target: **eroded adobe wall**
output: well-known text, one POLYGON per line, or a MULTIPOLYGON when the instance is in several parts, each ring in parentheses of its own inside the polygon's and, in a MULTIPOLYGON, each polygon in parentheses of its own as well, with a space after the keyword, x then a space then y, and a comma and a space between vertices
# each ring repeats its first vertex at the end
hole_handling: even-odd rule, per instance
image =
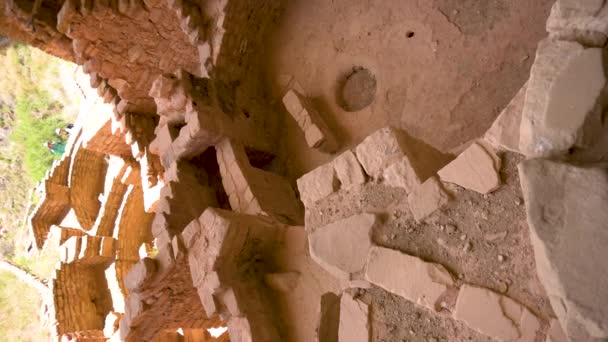
POLYGON ((198 74, 200 70, 197 50, 188 40, 179 25, 179 20, 163 1, 148 1, 145 5, 140 1, 120 1, 112 4, 102 1, 92 1, 83 6, 80 2, 71 0, 65 3, 59 17, 59 29, 72 39, 75 52, 79 62, 90 72, 95 72, 117 90, 120 97, 131 104, 129 111, 141 113, 155 114, 155 104, 147 94, 153 80, 163 72, 172 72, 180 68, 198 74))
POLYGON ((92 267, 61 263, 52 282, 52 287, 55 306, 56 334, 61 335, 65 333, 87 330, 103 330, 106 316, 113 306, 102 267, 92 267))
POLYGON ((60 1, 44 1, 32 18, 32 12, 34 5, 34 1, 24 1, 4 0, 0 2, 0 30, 7 36, 22 43, 34 46, 48 53, 69 61, 75 61, 75 56, 71 48, 71 40, 62 33, 57 30, 57 14, 61 5, 60 1))

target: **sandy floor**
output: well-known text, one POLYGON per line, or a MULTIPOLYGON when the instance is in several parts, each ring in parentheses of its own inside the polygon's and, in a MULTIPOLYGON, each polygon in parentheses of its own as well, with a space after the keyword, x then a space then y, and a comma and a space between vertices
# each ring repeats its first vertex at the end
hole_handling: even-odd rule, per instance
MULTIPOLYGON (((544 25, 553 0, 411 0, 363 1, 341 0, 294 0, 287 3, 270 34, 267 74, 270 80, 277 85, 285 75, 293 75, 323 112, 333 131, 337 133, 343 149, 351 147, 377 128, 390 124, 403 129, 415 137, 441 150, 446 151, 482 134, 527 79, 538 41, 545 36, 544 25), (376 99, 370 107, 355 113, 346 112, 337 105, 336 84, 356 66, 366 67, 374 73, 378 84, 376 99)), ((308 149, 295 122, 289 116, 285 125, 287 133, 284 144, 290 175, 297 176, 332 157, 308 149)))

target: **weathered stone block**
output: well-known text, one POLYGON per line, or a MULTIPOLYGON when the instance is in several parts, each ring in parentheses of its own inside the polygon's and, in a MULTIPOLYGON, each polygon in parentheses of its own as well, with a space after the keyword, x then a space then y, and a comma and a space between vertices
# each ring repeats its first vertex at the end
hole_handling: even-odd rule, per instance
POLYGON ((309 237, 309 248, 312 259, 329 272, 338 278, 349 280, 352 274, 362 271, 365 265, 367 253, 371 247, 371 232, 374 225, 376 224, 377 218, 374 214, 361 214, 331 223, 323 227, 316 229, 309 237))
POLYGON ((300 198, 306 207, 311 206, 318 201, 328 196, 338 189, 339 183, 334 167, 330 164, 325 164, 304 175, 296 181, 300 194, 300 198))
POLYGON ((454 318, 463 322, 471 328, 498 341, 507 341, 532 342, 536 340, 536 334, 540 327, 540 321, 525 307, 509 298, 486 289, 465 284, 461 287, 454 311, 454 318))
POLYGON ((562 155, 572 148, 583 148, 591 146, 601 133, 602 123, 602 115, 605 104, 606 86, 605 53, 603 49, 595 48, 586 49, 578 43, 545 39, 539 43, 536 60, 532 68, 527 90, 520 129, 519 150, 527 156, 538 157, 562 155))
POLYGON ((494 122, 489 130, 484 134, 484 140, 486 141, 494 147, 498 149, 519 153, 520 129, 523 109, 527 88, 527 82, 518 92, 508 105, 503 110, 494 122))
POLYGON ((434 311, 436 310, 437 302, 440 297, 447 291, 449 287, 454 286, 454 282, 451 275, 442 265, 426 262, 416 257, 405 254, 398 251, 380 247, 371 247, 368 257, 366 272, 366 279, 370 282, 390 292, 398 295, 410 301, 434 311))
POLYGON ((475 142, 454 160, 439 171, 438 174, 442 181, 447 182, 454 183, 465 188, 484 194, 494 191, 499 187, 501 182, 499 177, 500 165, 500 159, 489 146, 484 147, 479 143, 475 142))
POLYGON ((605 292, 608 287, 608 273, 600 271, 605 269, 605 260, 608 260, 608 251, 605 247, 608 242, 608 231, 605 226, 608 221, 608 170, 604 168, 584 168, 547 160, 526 160, 518 166, 534 251, 538 276, 546 291, 556 315, 569 338, 573 341, 581 341, 608 338, 608 297, 605 292))
POLYGON ((369 320, 369 309, 368 305, 359 300, 355 299, 345 292, 342 296, 340 304, 340 314, 339 333, 338 342, 366 342, 370 341, 370 334, 369 329, 370 325, 369 320))

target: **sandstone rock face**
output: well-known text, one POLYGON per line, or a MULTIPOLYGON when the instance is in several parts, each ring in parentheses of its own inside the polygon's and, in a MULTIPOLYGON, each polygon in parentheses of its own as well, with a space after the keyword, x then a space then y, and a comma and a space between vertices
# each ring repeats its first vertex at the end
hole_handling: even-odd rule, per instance
POLYGON ((480 143, 474 143, 462 153, 453 161, 438 172, 439 177, 446 182, 454 183, 468 189, 484 194, 494 191, 500 186, 500 178, 498 173, 500 168, 500 160, 492 150, 484 148, 480 143))
POLYGON ((431 177, 420 186, 415 189, 408 196, 408 202, 413 215, 418 222, 422 221, 438 209, 447 204, 449 200, 449 196, 443 189, 439 181, 436 177, 431 177))
POLYGON ((605 45, 608 33, 608 8, 603 0, 558 0, 554 5, 547 22, 547 30, 551 36, 560 39, 577 41, 586 45, 601 47, 605 45))
POLYGON ((605 102, 606 73, 604 59, 604 50, 596 48, 585 49, 578 43, 546 39, 539 44, 535 63, 532 68, 524 105, 520 129, 520 139, 519 148, 524 155, 536 157, 562 155, 573 147, 583 148, 592 145, 602 127, 602 112, 605 102))
POLYGON ((540 321, 526 308, 507 297, 496 293, 490 290, 465 284, 461 287, 454 311, 454 318, 463 322, 473 329, 498 341, 509 341, 534 342, 536 333, 540 328, 540 321))
POLYGON ((527 82, 519 91, 494 122, 489 130, 485 133, 484 138, 489 144, 498 149, 519 153, 520 128, 523 109, 527 87, 527 82))
POLYGON ((369 310, 368 305, 360 301, 345 293, 342 296, 340 307, 339 342, 366 342, 370 341, 369 330, 369 310))
POLYGON ((585 341, 608 338, 608 273, 604 272, 608 258, 608 231, 605 226, 608 221, 608 170, 601 168, 583 168, 546 160, 528 160, 519 165, 520 178, 524 197, 534 250, 538 275, 546 290, 554 310, 569 338, 573 341, 585 341))
POLYGON ((349 280, 352 274, 363 270, 366 260, 368 252, 371 247, 371 231, 378 218, 373 214, 359 214, 345 219, 334 222, 318 229, 309 236, 309 246, 312 259, 329 272, 338 278, 349 280))
POLYGON ((432 263, 428 263, 416 257, 401 253, 402 252, 380 247, 372 247, 368 257, 366 273, 366 279, 372 283, 419 305, 424 306, 434 311, 437 300, 449 287, 454 285, 453 279, 448 271, 441 265, 432 263))

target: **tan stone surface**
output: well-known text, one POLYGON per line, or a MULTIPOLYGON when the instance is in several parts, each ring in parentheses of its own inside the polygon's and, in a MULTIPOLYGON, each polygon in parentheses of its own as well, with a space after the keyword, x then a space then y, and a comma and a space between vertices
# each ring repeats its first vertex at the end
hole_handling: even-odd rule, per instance
POLYGON ((234 211, 249 214, 264 214, 288 222, 297 223, 302 221, 302 210, 288 181, 281 176, 251 166, 243 146, 230 140, 226 139, 216 147, 218 162, 224 188, 228 195, 231 207, 234 211))
POLYGON ((363 142, 356 147, 356 154, 359 161, 368 175, 375 177, 379 176, 383 169, 405 154, 402 144, 400 133, 395 129, 391 127, 387 127, 379 130, 373 133, 363 140, 363 142))
POLYGON ((208 316, 221 314, 228 326, 232 338, 239 340, 281 341, 277 328, 280 319, 270 305, 270 295, 260 283, 264 280, 259 277, 242 278, 238 275, 250 272, 251 263, 249 261, 252 257, 273 251, 278 241, 278 229, 269 220, 259 217, 210 208, 205 211, 196 224, 189 225, 182 236, 189 252, 188 257, 191 268, 193 285, 197 287, 199 295, 208 316))
POLYGON ((390 186, 402 188, 409 194, 416 188, 420 186, 421 181, 418 175, 412 166, 408 156, 403 156, 383 170, 383 182, 390 186))
POLYGON ((605 261, 608 257, 604 246, 608 240, 608 232, 605 228, 608 217, 605 209, 608 204, 608 186, 605 168, 584 168, 551 161, 538 159, 524 161, 519 167, 522 190, 526 204, 527 218, 534 250, 538 275, 547 293, 554 311, 569 338, 574 341, 600 339, 608 337, 608 306, 606 292, 608 285, 608 275, 597 270, 605 269, 605 261))
POLYGON ((301 129, 305 134, 306 141, 309 147, 314 148, 318 148, 327 152, 332 152, 336 150, 338 146, 338 142, 329 129, 323 117, 314 107, 310 100, 296 90, 290 88, 283 98, 283 104, 289 113, 297 123, 301 129))
POLYGON ((339 180, 341 189, 347 189, 365 183, 366 177, 364 172, 356 157, 352 151, 349 150, 344 152, 333 160, 333 164, 338 180, 339 180))
POLYGON ((355 299, 347 293, 343 293, 340 302, 340 316, 339 333, 338 342, 365 342, 370 341, 369 322, 369 309, 368 305, 357 299, 355 299))
POLYGON ((338 179, 335 170, 331 164, 325 164, 315 169, 304 175, 297 180, 298 189, 300 193, 300 198, 306 207, 311 206, 316 202, 326 197, 338 189, 338 179))
POLYGON ((438 174, 442 181, 447 182, 454 183, 468 189, 484 194, 494 191, 500 186, 501 182, 499 175, 500 167, 500 162, 497 168, 495 160, 501 161, 496 155, 494 151, 484 147, 478 143, 474 143, 463 152, 453 161, 440 170, 438 174))
POLYGON ((527 88, 527 84, 524 85, 506 107, 502 111, 490 128, 485 134, 483 138, 495 148, 509 151, 519 153, 520 129, 522 114, 527 88))
POLYGON ((557 319, 553 319, 549 324, 549 327, 547 331, 546 338, 545 342, 568 342, 570 341, 565 334, 560 324, 560 323, 557 319))
POLYGON ((365 277, 369 282, 419 305, 421 305, 433 311, 437 309, 437 301, 450 287, 455 285, 451 275, 442 265, 425 262, 417 257, 405 254, 398 251, 380 247, 372 247, 367 258, 366 272, 365 277))
POLYGON ((449 199, 449 195, 444 191, 440 182, 436 177, 431 177, 421 185, 412 191, 408 196, 408 204, 414 216, 417 221, 422 221, 444 205, 448 203, 449 199))
MULTIPOLYGON (((309 256, 308 240, 305 228, 300 226, 283 227, 279 241, 273 253, 272 262, 280 272, 295 272, 299 274, 298 281, 295 287, 288 292, 273 291, 278 312, 285 327, 285 340, 300 342, 314 341, 316 337, 316 328, 318 324, 321 303, 319 303, 321 296, 329 292, 339 293, 341 286, 335 278, 315 263, 309 256)), ((336 313, 333 321, 327 323, 335 327, 335 336, 337 339, 337 333, 339 318, 336 313)), ((339 297, 335 304, 339 310, 339 297)))
POLYGON ((547 22, 546 28, 552 37, 565 40, 574 40, 589 46, 602 47, 605 45, 608 34, 608 25, 606 21, 608 17, 608 8, 604 2, 600 0, 558 0, 554 4, 547 22))
POLYGON ((463 322, 473 329, 498 341, 527 341, 531 342, 535 341, 536 331, 540 329, 540 324, 537 318, 524 307, 511 299, 486 289, 465 284, 461 287, 454 311, 454 318, 463 322))
POLYGON ((359 214, 348 218, 331 223, 323 227, 316 229, 309 237, 310 254, 312 259, 331 274, 340 279, 349 280, 352 275, 361 271, 364 269, 368 252, 371 247, 371 239, 372 229, 378 220, 375 214, 359 214))
POLYGON ((590 146, 597 138, 598 132, 602 126, 601 122, 604 91, 606 81, 603 50, 598 48, 585 49, 582 45, 573 42, 557 41, 545 38, 539 45, 535 62, 532 68, 527 90, 520 129, 520 139, 519 148, 525 156, 538 157, 564 154, 572 147, 582 148, 590 146))

